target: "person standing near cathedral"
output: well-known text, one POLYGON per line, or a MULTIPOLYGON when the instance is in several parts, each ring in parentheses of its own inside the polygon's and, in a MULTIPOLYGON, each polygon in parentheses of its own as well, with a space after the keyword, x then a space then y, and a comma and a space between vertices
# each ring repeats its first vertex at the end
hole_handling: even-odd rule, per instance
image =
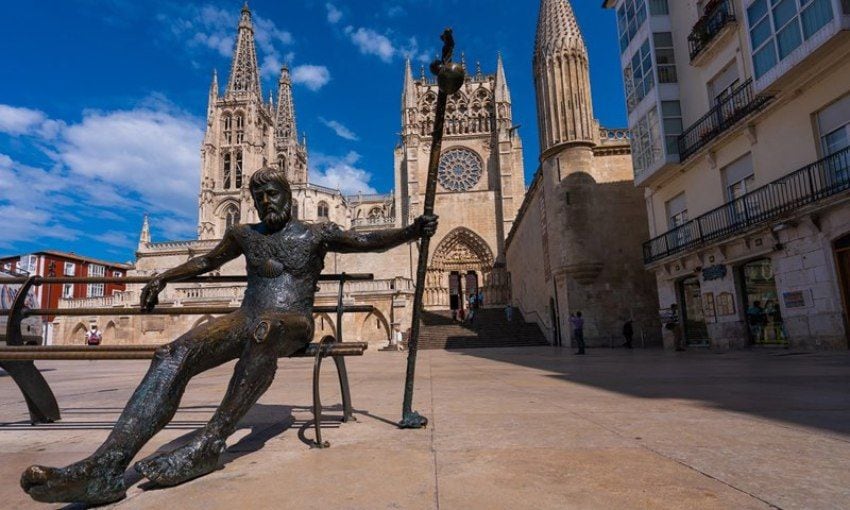
POLYGON ((622 332, 625 340, 623 347, 630 349, 632 349, 632 345, 634 333, 633 323, 631 319, 627 319, 624 324, 622 332))
POLYGON ((586 354, 585 350, 584 331, 584 320, 580 311, 570 315, 570 323, 573 330, 573 335, 578 347, 577 355, 582 355, 586 354))

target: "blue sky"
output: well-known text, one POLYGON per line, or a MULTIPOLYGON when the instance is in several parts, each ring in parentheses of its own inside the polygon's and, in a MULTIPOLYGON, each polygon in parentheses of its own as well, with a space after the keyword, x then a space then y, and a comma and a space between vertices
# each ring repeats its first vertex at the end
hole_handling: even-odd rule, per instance
MULTIPOLYGON (((45 249, 59 249, 119 261, 132 260, 143 215, 150 213, 154 241, 195 238, 200 164, 199 150, 212 69, 217 69, 223 86, 226 82, 241 1, 46 0, 10 4, 0 22, 4 40, 4 65, 0 67, 0 254, 16 254, 45 249)), ((471 70, 479 60, 485 73, 494 73, 497 51, 502 52, 514 104, 514 118, 524 139, 526 180, 536 171, 539 150, 531 63, 538 7, 537 0, 254 0, 249 3, 254 15, 265 96, 275 88, 279 66, 286 61, 294 71, 298 128, 307 134, 311 161, 311 181, 348 190, 389 192, 393 185, 393 152, 400 128, 400 100, 405 56, 413 57, 415 71, 438 52, 442 28, 453 26, 459 50, 464 52, 471 70)), ((601 9, 599 0, 575 0, 574 7, 589 47, 595 112, 604 126, 624 127, 626 123, 613 12, 601 9)))

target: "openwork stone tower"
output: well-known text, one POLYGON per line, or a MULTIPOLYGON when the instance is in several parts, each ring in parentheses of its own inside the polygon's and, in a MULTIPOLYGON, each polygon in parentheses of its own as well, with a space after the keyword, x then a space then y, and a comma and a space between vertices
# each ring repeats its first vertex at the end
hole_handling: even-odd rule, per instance
POLYGON ((241 222, 257 222, 248 186, 251 175, 264 166, 275 166, 285 171, 293 184, 307 184, 307 151, 305 142, 298 142, 289 70, 285 66, 281 71, 278 90, 278 104, 276 109, 273 97, 264 103, 258 64, 251 11, 245 5, 241 11, 235 48, 225 94, 220 96, 217 76, 214 72, 209 94, 207 128, 202 150, 202 173, 199 203, 199 239, 220 239, 228 226, 241 222))

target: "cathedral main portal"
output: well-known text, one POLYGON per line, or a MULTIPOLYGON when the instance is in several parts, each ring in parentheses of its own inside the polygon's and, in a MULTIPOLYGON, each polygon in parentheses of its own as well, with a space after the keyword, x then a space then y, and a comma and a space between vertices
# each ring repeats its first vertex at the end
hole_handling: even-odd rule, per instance
POLYGON ((504 304, 507 298, 508 284, 504 268, 496 265, 492 250, 480 236, 465 227, 458 227, 443 238, 433 254, 428 271, 425 300, 426 307, 433 310, 466 309, 469 295, 483 290, 484 306, 504 304))

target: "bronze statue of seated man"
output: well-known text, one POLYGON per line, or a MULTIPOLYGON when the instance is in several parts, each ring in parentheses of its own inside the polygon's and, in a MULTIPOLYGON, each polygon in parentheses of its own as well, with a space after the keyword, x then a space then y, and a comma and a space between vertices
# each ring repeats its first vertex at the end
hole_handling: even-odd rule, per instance
POLYGON ((409 227, 369 233, 345 231, 332 222, 308 225, 291 218, 291 190, 284 173, 265 167, 251 176, 250 189, 262 222, 254 225, 237 225, 228 229, 220 243, 207 254, 156 276, 141 292, 142 309, 151 310, 158 302, 158 295, 168 283, 209 272, 242 255, 247 259, 248 283, 240 309, 195 328, 171 343, 158 348, 149 370, 129 401, 108 438, 90 457, 64 468, 31 466, 22 474, 21 485, 30 496, 38 501, 103 504, 123 499, 125 492, 124 471, 144 444, 173 418, 188 382, 193 376, 234 359, 239 359, 223 400, 208 424, 187 444, 175 450, 135 463, 135 470, 157 484, 169 487, 206 474, 217 468, 227 437, 233 433, 238 422, 273 382, 279 357, 288 356, 305 347, 313 337, 314 325, 312 315, 315 289, 327 252, 357 252, 382 251, 424 236, 432 236, 437 228, 437 216, 421 216, 409 227))

